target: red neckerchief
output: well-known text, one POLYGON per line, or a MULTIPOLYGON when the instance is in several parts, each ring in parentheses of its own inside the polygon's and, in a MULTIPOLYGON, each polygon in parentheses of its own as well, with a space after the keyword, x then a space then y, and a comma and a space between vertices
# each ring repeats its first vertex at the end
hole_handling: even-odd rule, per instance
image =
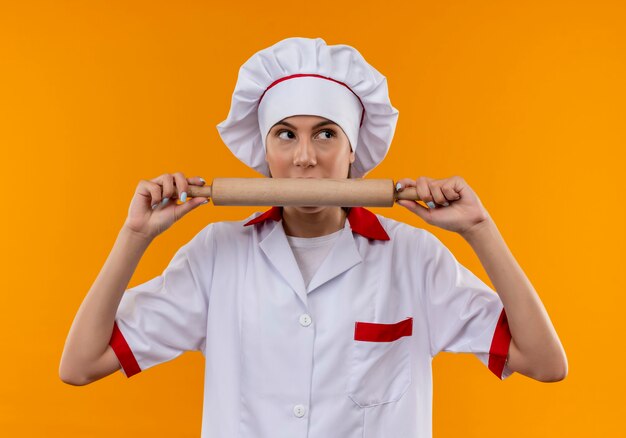
MULTIPOLYGON (((362 207, 351 207, 347 219, 353 231, 369 239, 382 240, 391 240, 386 232, 375 214, 362 207)), ((282 220, 282 207, 274 206, 257 217, 244 224, 246 226, 263 222, 270 219, 277 221, 282 220)))

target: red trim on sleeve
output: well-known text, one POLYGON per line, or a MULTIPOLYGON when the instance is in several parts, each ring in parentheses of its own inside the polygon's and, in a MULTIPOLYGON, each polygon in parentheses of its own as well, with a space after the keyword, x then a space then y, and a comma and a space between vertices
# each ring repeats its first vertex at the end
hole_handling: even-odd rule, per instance
POLYGON ((501 379, 510 346, 511 336, 508 324, 507 316, 504 308, 503 308, 496 326, 490 349, 488 367, 495 375, 501 379))
POLYGON ((406 319, 396 323, 386 324, 380 323, 364 322, 356 321, 355 326, 354 340, 377 342, 388 342, 396 340, 401 337, 406 336, 412 336, 412 317, 407 317, 406 319))
POLYGON ((115 353, 128 378, 142 371, 141 370, 132 352, 120 330, 115 320, 114 323, 113 330, 109 345, 111 346, 115 353))

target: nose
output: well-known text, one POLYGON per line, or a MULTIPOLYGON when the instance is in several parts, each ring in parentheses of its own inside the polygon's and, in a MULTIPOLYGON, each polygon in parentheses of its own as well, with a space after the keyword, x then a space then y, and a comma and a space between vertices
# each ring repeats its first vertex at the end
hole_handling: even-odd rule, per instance
POLYGON ((317 164, 315 149, 312 143, 308 138, 304 137, 299 140, 295 149, 293 162, 295 166, 307 167, 314 166, 317 164))

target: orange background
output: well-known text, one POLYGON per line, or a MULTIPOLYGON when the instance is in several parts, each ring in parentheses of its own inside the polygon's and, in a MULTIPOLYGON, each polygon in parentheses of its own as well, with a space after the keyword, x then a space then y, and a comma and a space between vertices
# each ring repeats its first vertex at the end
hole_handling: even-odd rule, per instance
MULTIPOLYGON (((620 371, 626 357, 623 346, 625 207, 623 178, 626 110, 626 8, 623 1, 439 2, 298 2, 24 1, 3 1, 0 7, 0 163, 6 189, 1 213, 2 270, 0 430, 3 436, 198 437, 200 432, 203 383, 203 357, 191 352, 127 380, 120 372, 82 388, 64 384, 58 377, 59 359, 74 315, 101 268, 124 221, 138 180, 178 171, 206 178, 260 176, 237 160, 222 143, 215 126, 226 117, 239 66, 255 52, 289 36, 322 37, 329 44, 350 44, 388 78, 391 100, 401 113, 389 156, 367 178, 435 177, 463 176, 479 196, 542 299, 569 357, 569 375, 562 383, 542 383, 518 374, 501 383, 472 355, 441 353, 434 361, 434 437, 624 436, 626 385, 620 371)), ((217 207, 210 205, 198 208, 153 242, 130 283, 131 287, 160 274, 177 250, 209 222, 242 219, 267 207, 217 207)), ((398 205, 371 210, 431 231, 441 239, 466 266, 491 285, 475 254, 460 236, 431 226, 398 205)))

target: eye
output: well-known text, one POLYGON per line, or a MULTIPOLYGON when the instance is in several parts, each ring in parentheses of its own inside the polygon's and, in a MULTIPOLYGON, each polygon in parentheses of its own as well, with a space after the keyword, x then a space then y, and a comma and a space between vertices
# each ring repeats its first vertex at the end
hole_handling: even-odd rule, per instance
POLYGON ((288 130, 281 130, 276 134, 277 136, 278 137, 284 140, 292 139, 296 137, 295 136, 293 132, 288 130), (287 137, 283 136, 283 134, 287 134, 287 137))
POLYGON ((329 129, 326 129, 319 132, 317 136, 322 135, 320 138, 327 140, 332 138, 336 135, 334 131, 329 129))

